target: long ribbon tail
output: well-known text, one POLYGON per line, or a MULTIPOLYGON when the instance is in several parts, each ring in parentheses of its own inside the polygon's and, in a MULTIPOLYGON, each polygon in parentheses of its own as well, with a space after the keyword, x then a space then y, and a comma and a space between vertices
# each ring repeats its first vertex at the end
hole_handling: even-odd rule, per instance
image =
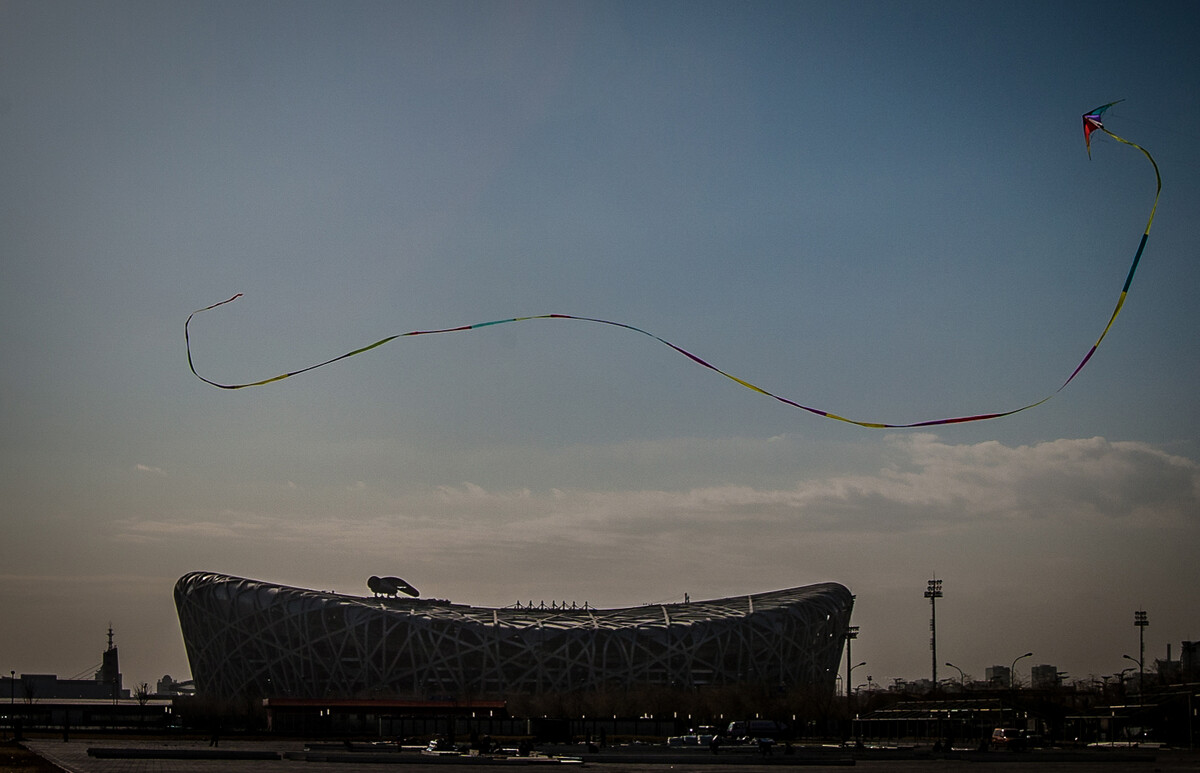
POLYGON ((512 318, 441 329, 417 330, 386 337, 368 345, 316 364, 265 379, 244 383, 226 384, 209 379, 196 371, 190 348, 190 322, 198 314, 239 299, 239 295, 192 313, 185 324, 185 339, 187 343, 189 367, 197 378, 219 389, 234 390, 269 384, 334 363, 376 348, 399 338, 442 333, 466 331, 503 324, 533 320, 575 320, 620 328, 647 336, 677 352, 698 365, 715 372, 748 389, 795 408, 823 417, 867 428, 911 428, 970 422, 1003 417, 1034 407, 1049 399, 1045 398, 1037 402, 1017 409, 1001 412, 941 419, 905 424, 860 421, 800 403, 769 391, 719 368, 695 354, 650 332, 625 323, 602 319, 562 314, 547 314, 512 318))
POLYGON ((1056 391, 1055 394, 1064 388, 1075 378, 1088 362, 1109 332, 1122 309, 1147 242, 1154 219, 1161 192, 1162 183, 1160 171, 1153 157, 1145 148, 1113 133, 1103 126, 1098 126, 1099 130, 1116 140, 1138 150, 1145 155, 1152 165, 1156 179, 1156 193, 1149 217, 1114 309, 1109 320, 1099 337, 1076 368, 1056 391))
POLYGON ((231 384, 221 383, 202 376, 195 368, 190 343, 190 324, 196 315, 232 302, 241 297, 241 292, 226 300, 200 309, 189 315, 185 324, 185 338, 189 368, 198 379, 220 389, 233 390, 265 385, 320 368, 374 349, 400 338, 443 333, 469 331, 497 325, 534 320, 574 320, 620 328, 649 337, 691 360, 696 364, 715 372, 748 389, 792 407, 826 418, 867 428, 917 428, 974 422, 1010 416, 1041 405, 1063 390, 1084 368, 1108 333, 1124 305, 1130 286, 1144 250, 1153 221, 1161 191, 1161 176, 1157 165, 1150 153, 1140 146, 1121 137, 1101 126, 1097 127, 1116 140, 1142 152, 1152 164, 1156 177, 1156 194, 1148 221, 1112 315, 1100 336, 1075 369, 1057 390, 1037 401, 1011 410, 906 423, 891 423, 856 420, 804 404, 771 392, 721 369, 680 346, 647 331, 629 324, 604 319, 562 314, 547 314, 513 318, 440 329, 418 330, 389 336, 325 361, 259 381, 231 384))

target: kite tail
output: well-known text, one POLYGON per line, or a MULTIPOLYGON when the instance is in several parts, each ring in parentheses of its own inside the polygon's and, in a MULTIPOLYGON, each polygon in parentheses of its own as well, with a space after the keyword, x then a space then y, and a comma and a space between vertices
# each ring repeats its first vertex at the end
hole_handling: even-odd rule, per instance
POLYGON ((467 331, 503 324, 533 320, 573 320, 615 327, 644 335, 675 351, 700 366, 716 373, 750 390, 792 407, 826 418, 866 428, 914 428, 963 423, 998 418, 1025 411, 1049 400, 1049 396, 1037 402, 1007 411, 931 420, 905 424, 864 421, 850 418, 804 404, 769 391, 722 369, 693 353, 667 340, 640 328, 625 323, 603 319, 562 314, 547 314, 512 318, 447 328, 419 330, 389 336, 341 355, 310 366, 253 382, 226 384, 205 377, 196 372, 190 347, 190 323, 196 315, 231 302, 242 296, 240 294, 192 313, 185 324, 185 341, 187 345, 188 362, 193 374, 206 383, 221 389, 234 390, 269 384, 337 362, 373 349, 400 338, 441 333, 467 331))
POLYGON ((1086 365, 1112 327, 1123 307, 1148 239, 1161 193, 1162 184, 1160 170, 1152 155, 1143 147, 1115 134, 1103 126, 1096 127, 1114 139, 1143 153, 1152 165, 1156 179, 1156 193, 1148 220, 1114 309, 1107 323, 1099 337, 1076 368, 1058 389, 1056 393, 1066 387, 1086 365))
MULTIPOLYGON (((1159 168, 1153 157, 1144 147, 1117 135, 1101 125, 1101 130, 1110 137, 1143 153, 1152 165, 1156 178, 1156 193, 1150 215, 1144 232, 1143 241, 1149 233, 1154 219, 1161 192, 1162 182, 1159 168)), ((1141 249, 1137 252, 1140 258, 1141 249)), ((1136 259, 1133 268, 1136 269, 1136 259)), ((1134 271, 1131 269, 1131 276, 1134 271)), ((1127 281, 1126 288, 1129 286, 1127 281)))
POLYGON ((857 420, 806 405, 771 392, 721 369, 680 346, 649 332, 625 323, 596 318, 559 314, 547 314, 512 318, 455 327, 413 331, 389 336, 320 363, 258 381, 232 384, 220 383, 200 375, 195 368, 190 343, 190 324, 196 315, 229 303, 241 297, 239 293, 224 301, 202 308, 189 315, 185 324, 185 336, 188 364, 193 374, 203 382, 222 389, 233 390, 269 384, 337 362, 374 349, 399 338, 430 334, 466 331, 503 324, 543 319, 556 320, 574 320, 620 328, 647 336, 697 364, 722 376, 745 388, 795 408, 826 418, 867 428, 917 428, 973 422, 1010 416, 1041 405, 1061 391, 1082 371, 1112 327, 1123 306, 1146 244, 1161 192, 1161 176, 1157 165, 1150 153, 1140 146, 1114 134, 1102 126, 1100 118, 1104 111, 1114 103, 1109 103, 1084 116, 1086 140, 1093 131, 1100 130, 1120 142, 1141 151, 1152 164, 1156 178, 1156 194, 1147 224, 1113 312, 1100 336, 1075 369, 1057 390, 1037 401, 1011 410, 907 423, 888 423, 857 420))

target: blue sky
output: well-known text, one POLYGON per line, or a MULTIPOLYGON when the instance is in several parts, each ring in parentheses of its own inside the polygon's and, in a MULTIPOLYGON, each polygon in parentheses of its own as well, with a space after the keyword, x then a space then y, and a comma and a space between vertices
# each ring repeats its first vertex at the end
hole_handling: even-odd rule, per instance
POLYGON ((65 3, 0 2, 0 302, 0 517, 0 617, 0 668, 70 675, 96 662, 111 620, 128 682, 188 673, 169 591, 179 575, 199 569, 363 594, 369 574, 399 574, 428 594, 478 605, 561 598, 609 606, 721 596, 834 580, 858 594, 856 654, 877 682, 929 674, 926 579, 944 578, 938 653, 976 676, 1027 651, 1077 677, 1115 672, 1136 644, 1133 610, 1149 611, 1148 652, 1200 636, 1193 551, 1200 535, 1200 338, 1196 334, 1200 75, 1193 56, 1200 16, 1194 3, 65 3), (700 368, 644 336, 580 322, 538 321, 405 341, 270 387, 224 393, 194 379, 183 356, 183 319, 239 291, 245 297, 194 322, 196 367, 219 382, 260 379, 331 357, 391 333, 547 313, 602 317, 646 329, 769 391, 855 419, 900 423, 1017 408, 1054 392, 1103 330, 1154 200, 1154 175, 1141 153, 1101 136, 1085 154, 1079 115, 1124 97, 1106 116, 1111 130, 1150 149, 1163 171, 1163 199, 1125 310, 1085 372, 1048 404, 1006 419, 921 432, 866 430, 787 408, 700 368))

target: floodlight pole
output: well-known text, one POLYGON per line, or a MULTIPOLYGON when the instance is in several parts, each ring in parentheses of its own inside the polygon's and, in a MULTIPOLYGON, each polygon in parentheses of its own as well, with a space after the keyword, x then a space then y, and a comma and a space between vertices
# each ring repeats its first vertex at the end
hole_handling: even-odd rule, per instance
POLYGON ((930 624, 931 636, 930 640, 932 669, 931 677, 933 688, 936 692, 937 686, 937 671, 936 636, 936 599, 943 596, 941 579, 928 579, 927 589, 923 596, 931 601, 931 617, 930 624))
POLYGON ((1139 704, 1141 704, 1144 693, 1144 631, 1148 624, 1148 619, 1147 612, 1143 610, 1135 611, 1135 625, 1139 631, 1139 657, 1138 661, 1139 671, 1139 704))
POLYGON ((845 683, 847 700, 851 697, 851 672, 855 666, 852 666, 851 647, 851 641, 857 638, 859 630, 859 626, 849 626, 846 635, 846 658, 847 670, 845 683))

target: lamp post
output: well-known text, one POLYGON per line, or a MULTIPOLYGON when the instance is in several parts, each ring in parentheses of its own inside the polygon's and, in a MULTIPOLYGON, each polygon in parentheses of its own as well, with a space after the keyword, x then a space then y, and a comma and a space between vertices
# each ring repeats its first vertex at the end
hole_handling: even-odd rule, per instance
POLYGON ((1126 673, 1136 669, 1133 667, 1126 667, 1114 676, 1118 679, 1119 697, 1124 700, 1126 693, 1124 682, 1126 673))
POLYGON ((961 688, 965 691, 965 676, 962 669, 950 662, 946 662, 945 665, 949 667, 953 668, 959 672, 960 676, 960 684, 961 688))
MULTIPOLYGON (((859 667, 866 665, 866 661, 862 661, 852 666, 848 669, 847 676, 847 683, 850 684, 850 676, 853 670, 859 667)), ((848 695, 849 697, 849 690, 848 695)))
POLYGON ((937 690, 937 665, 936 642, 936 599, 943 596, 941 580, 935 578, 928 581, 924 597, 930 599, 931 609, 931 617, 930 624, 931 636, 930 640, 932 669, 931 678, 933 689, 937 690))
POLYGON ((850 686, 852 684, 851 677, 852 671, 857 668, 866 664, 865 660, 847 668, 846 689, 847 717, 855 715, 857 708, 858 688, 855 688, 852 698, 850 686))
MULTIPOLYGON (((1139 706, 1143 705, 1144 685, 1144 673, 1143 662, 1126 654, 1122 657, 1131 661, 1137 664, 1139 673, 1138 694, 1139 692, 1139 706)), ((1127 670, 1132 670, 1132 668, 1128 668, 1127 670)))
POLYGON ((1015 689, 1015 669, 1016 661, 1033 656, 1033 652, 1028 652, 1015 658, 1010 669, 1010 689, 1015 689))

